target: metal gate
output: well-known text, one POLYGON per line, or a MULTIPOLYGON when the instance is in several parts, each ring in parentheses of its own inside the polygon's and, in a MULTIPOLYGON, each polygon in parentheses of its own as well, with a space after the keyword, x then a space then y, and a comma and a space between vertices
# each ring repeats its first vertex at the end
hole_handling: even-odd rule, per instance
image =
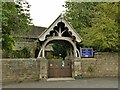
POLYGON ((67 77, 72 77, 72 70, 71 65, 71 61, 49 61, 48 64, 48 78, 54 78, 67 77))

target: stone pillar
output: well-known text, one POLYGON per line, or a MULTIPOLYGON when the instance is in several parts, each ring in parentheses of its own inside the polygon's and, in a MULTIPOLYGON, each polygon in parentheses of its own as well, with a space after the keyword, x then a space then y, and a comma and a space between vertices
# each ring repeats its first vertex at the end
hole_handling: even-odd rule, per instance
POLYGON ((72 77, 77 78, 81 78, 82 76, 81 61, 81 58, 74 58, 72 61, 72 65, 73 63, 72 67, 73 67, 72 73, 72 77))
POLYGON ((47 73, 48 69, 48 60, 45 58, 37 58, 38 62, 39 60, 39 66, 38 64, 39 68, 39 78, 40 80, 44 80, 48 78, 48 71, 47 73))

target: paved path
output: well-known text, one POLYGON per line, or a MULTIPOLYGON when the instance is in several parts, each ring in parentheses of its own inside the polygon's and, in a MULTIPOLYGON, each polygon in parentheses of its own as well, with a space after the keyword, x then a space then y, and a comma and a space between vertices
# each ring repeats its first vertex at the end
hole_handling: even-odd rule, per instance
POLYGON ((81 79, 69 81, 40 81, 32 82, 24 83, 26 82, 14 84, 8 85, 3 86, 3 88, 118 88, 118 79, 116 78, 92 78, 90 79, 81 79))

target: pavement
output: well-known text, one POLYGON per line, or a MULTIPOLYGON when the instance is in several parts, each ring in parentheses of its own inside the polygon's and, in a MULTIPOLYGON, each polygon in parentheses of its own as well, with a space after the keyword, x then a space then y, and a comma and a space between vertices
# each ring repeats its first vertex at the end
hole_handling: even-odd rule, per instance
POLYGON ((5 85, 1 87, 4 88, 118 88, 118 78, 82 78, 84 79, 71 80, 73 79, 69 80, 62 80, 62 78, 59 82, 59 80, 51 81, 53 80, 43 81, 27 82, 25 82, 13 84, 5 85))

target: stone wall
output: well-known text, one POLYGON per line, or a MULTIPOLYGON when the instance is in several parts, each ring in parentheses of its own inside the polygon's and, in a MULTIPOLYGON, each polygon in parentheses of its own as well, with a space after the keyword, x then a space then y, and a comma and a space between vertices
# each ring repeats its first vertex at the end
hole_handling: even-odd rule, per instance
POLYGON ((37 58, 37 60, 39 64, 38 63, 39 67, 39 79, 42 80, 47 79, 48 75, 47 73, 48 69, 48 60, 44 58, 37 58))
MULTIPOLYGON (((46 79, 47 77, 47 70, 48 62, 45 58, 41 58, 35 59, 33 58, 27 59, 23 58, 25 59, 6 59, 0 60, 0 63, 2 63, 2 82, 3 84, 15 82, 32 81, 40 80, 42 79, 46 79)), ((118 75, 118 54, 116 53, 97 53, 96 55, 95 53, 95 58, 83 58, 78 60, 78 59, 74 61, 72 67, 73 67, 73 71, 72 73, 73 77, 91 77, 117 77, 118 75)))
POLYGON ((85 77, 117 77, 118 75, 118 54, 116 53, 106 53, 108 52, 104 53, 106 52, 102 53, 104 52, 95 54, 95 58, 82 58, 81 61, 82 76, 85 77))
POLYGON ((29 59, 3 59, 2 62, 2 81, 3 85, 5 83, 10 83, 15 82, 13 83, 17 82, 28 81, 38 80, 39 78, 39 69, 38 64, 36 60, 37 59, 32 59, 33 58, 29 59))

